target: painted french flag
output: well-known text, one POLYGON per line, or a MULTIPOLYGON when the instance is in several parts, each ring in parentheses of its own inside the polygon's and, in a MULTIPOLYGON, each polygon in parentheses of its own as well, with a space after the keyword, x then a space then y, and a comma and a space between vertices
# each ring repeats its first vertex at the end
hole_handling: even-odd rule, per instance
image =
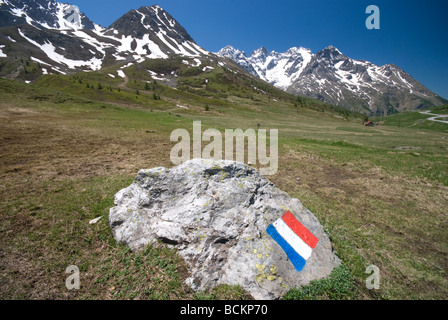
POLYGON ((268 227, 266 231, 280 246, 285 252, 297 271, 301 271, 305 266, 306 262, 310 257, 314 248, 316 248, 319 239, 315 236, 304 226, 297 220, 291 212, 287 211, 283 216, 268 227))

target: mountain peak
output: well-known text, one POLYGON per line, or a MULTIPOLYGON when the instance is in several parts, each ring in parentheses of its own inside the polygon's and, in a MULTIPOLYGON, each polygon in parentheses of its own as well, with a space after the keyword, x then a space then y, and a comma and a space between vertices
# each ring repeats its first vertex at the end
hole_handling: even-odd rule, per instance
POLYGON ((297 53, 301 50, 300 49, 299 47, 293 47, 289 48, 286 52, 287 53, 297 53))
POLYGON ((151 7, 156 9, 160 9, 164 10, 160 5, 156 4, 152 5, 151 7))
POLYGON ((159 12, 159 11, 163 13, 167 13, 167 11, 163 9, 160 5, 156 4, 155 4, 151 6, 143 6, 138 9, 138 11, 146 11, 151 10, 155 12, 157 15, 159 12))
POLYGON ((330 45, 321 50, 321 52, 325 51, 329 52, 333 52, 339 54, 343 54, 340 50, 332 45, 330 45))
POLYGON ((261 47, 253 51, 250 57, 264 57, 268 55, 269 53, 267 49, 263 46, 261 46, 261 47))
POLYGON ((181 43, 185 41, 195 42, 192 38, 182 26, 166 11, 157 4, 149 7, 147 6, 140 7, 139 9, 130 11, 113 23, 110 27, 120 32, 126 36, 130 36, 141 39, 147 34, 152 33, 175 39, 176 41, 181 43))
POLYGON ((48 1, 44 0, 0 0, 1 14, 0 27, 24 24, 28 24, 39 28, 65 30, 95 29, 100 30, 103 28, 95 24, 83 14, 77 6, 67 3, 62 3, 52 0, 48 1))
POLYGON ((311 53, 311 49, 306 48, 302 47, 292 47, 286 51, 285 54, 303 54, 305 52, 311 53))
POLYGON ((222 49, 220 50, 226 50, 230 51, 231 50, 233 51, 238 50, 236 48, 231 45, 227 45, 222 49))
POLYGON ((275 51, 270 52, 263 46, 253 51, 251 55, 247 57, 244 52, 229 46, 227 46, 218 52, 218 55, 231 59, 250 73, 259 77, 263 80, 268 82, 280 88, 285 90, 291 85, 292 81, 298 77, 309 63, 312 57, 311 50, 300 47, 293 47, 283 53, 279 53, 275 51))
POLYGON ((233 60, 238 56, 241 55, 244 57, 246 57, 246 55, 245 51, 240 51, 242 50, 237 49, 230 45, 227 45, 216 53, 220 56, 227 57, 233 60))
POLYGON ((340 50, 335 47, 331 45, 330 45, 318 52, 316 54, 317 57, 326 60, 331 64, 336 62, 342 59, 346 59, 347 58, 340 50))
MULTIPOLYGON (((167 12, 157 5, 131 10, 115 22, 108 29, 99 26, 87 19, 77 6, 69 4, 63 4, 56 1, 32 0, 0 0, 0 26, 9 32, 6 36, 0 32, 0 39, 9 45, 7 52, 0 50, 0 57, 8 59, 18 54, 25 54, 33 60, 40 61, 47 66, 44 72, 53 73, 64 73, 85 70, 100 70, 105 61, 110 65, 122 61, 135 62, 141 62, 146 59, 167 58, 177 55, 185 57, 195 57, 206 56, 210 53, 197 45, 184 28, 167 12)), ((11 59, 12 64, 16 62, 11 59)))

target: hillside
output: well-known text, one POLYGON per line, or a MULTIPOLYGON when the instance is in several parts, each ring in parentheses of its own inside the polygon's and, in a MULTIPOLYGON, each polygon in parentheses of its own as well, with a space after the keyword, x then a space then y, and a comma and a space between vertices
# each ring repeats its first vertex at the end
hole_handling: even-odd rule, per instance
POLYGON ((141 63, 149 59, 167 59, 175 57, 206 59, 216 63, 217 59, 229 58, 240 66, 239 72, 254 76, 293 95, 314 98, 350 111, 379 116, 410 110, 424 109, 442 105, 447 101, 431 91, 399 67, 391 64, 379 66, 367 61, 351 59, 331 45, 314 54, 309 49, 293 47, 282 54, 262 47, 256 50, 248 57, 242 52, 229 45, 215 54, 200 46, 180 23, 159 5, 130 10, 108 27, 103 27, 94 23, 76 6, 55 1, 29 0, 2 0, 0 6, 0 77, 23 80, 27 82, 36 80, 47 74, 71 74, 96 71, 131 63, 141 63))
POLYGON ((156 103, 161 106, 179 108, 178 105, 197 110, 202 110, 207 104, 216 112, 222 112, 229 108, 234 109, 239 108, 237 101, 249 101, 254 105, 274 105, 278 102, 288 106, 297 112, 303 109, 309 109, 337 115, 341 117, 355 117, 362 118, 361 114, 350 112, 342 108, 327 104, 315 99, 296 97, 270 85, 259 79, 246 73, 238 66, 229 61, 223 61, 219 58, 211 59, 207 57, 198 58, 174 57, 169 59, 151 59, 140 63, 126 64, 116 67, 110 67, 100 71, 85 73, 78 73, 71 75, 45 75, 33 82, 35 85, 53 88, 69 94, 76 94, 86 98, 100 99, 106 102, 119 103, 132 103, 144 105, 152 104, 154 100, 154 94, 161 98, 156 103))
POLYGON ((448 105, 444 105, 432 108, 428 110, 422 111, 414 111, 404 112, 397 114, 392 115, 385 117, 377 117, 371 119, 374 121, 380 121, 382 125, 392 126, 421 129, 429 130, 433 130, 443 132, 447 132, 447 121, 446 117, 448 116, 448 105), (440 117, 436 117, 433 119, 435 115, 440 115, 440 117))

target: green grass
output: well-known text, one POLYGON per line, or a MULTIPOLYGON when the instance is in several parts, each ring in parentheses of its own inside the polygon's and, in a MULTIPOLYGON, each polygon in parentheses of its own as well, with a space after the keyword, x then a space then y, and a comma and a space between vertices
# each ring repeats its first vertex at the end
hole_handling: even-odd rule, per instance
MULTIPOLYGON (((381 121, 384 125, 389 126, 409 128, 421 130, 431 130, 448 133, 447 124, 431 121, 426 120, 434 116, 422 114, 418 111, 408 111, 383 117, 379 118, 373 118, 373 121, 381 121)), ((431 113, 440 114, 448 114, 447 105, 442 106, 430 109, 431 113)))
POLYGON ((297 288, 292 289, 284 296, 283 300, 334 300, 349 299, 356 296, 356 292, 355 279, 348 268, 344 265, 340 265, 334 269, 328 278, 320 280, 313 280, 307 285, 297 288))

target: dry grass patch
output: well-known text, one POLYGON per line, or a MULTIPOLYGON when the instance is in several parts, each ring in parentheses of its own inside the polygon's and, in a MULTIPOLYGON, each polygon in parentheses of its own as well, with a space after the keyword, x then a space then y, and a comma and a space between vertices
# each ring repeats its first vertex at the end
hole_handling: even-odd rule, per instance
POLYGON ((446 275, 448 271, 447 224, 446 208, 448 187, 405 175, 398 175, 387 172, 371 163, 365 163, 360 165, 332 162, 325 159, 291 150, 282 160, 280 165, 281 171, 272 179, 282 190, 288 190, 291 195, 297 197, 316 214, 330 234, 337 251, 357 277, 361 290, 360 296, 375 298, 379 297, 397 299, 422 299, 443 298, 448 296, 448 282, 446 275), (363 274, 368 264, 374 264, 380 267, 382 279, 380 292, 367 291, 362 282, 367 276, 363 274), (366 166, 368 170, 359 170, 366 166))

